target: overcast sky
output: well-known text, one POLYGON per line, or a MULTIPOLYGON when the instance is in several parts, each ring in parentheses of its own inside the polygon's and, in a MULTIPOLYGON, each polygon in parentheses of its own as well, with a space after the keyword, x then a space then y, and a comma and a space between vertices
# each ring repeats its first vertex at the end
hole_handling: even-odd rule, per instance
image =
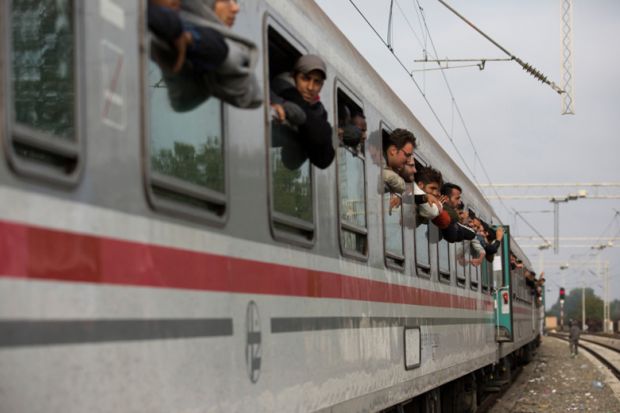
MULTIPOLYGON (((493 183, 563 183, 620 182, 620 136, 619 132, 620 86, 619 78, 620 52, 617 41, 620 36, 620 0, 577 1, 574 5, 573 23, 574 85, 574 115, 561 115, 561 97, 548 86, 535 79, 514 62, 488 62, 482 71, 475 67, 444 71, 480 158, 493 183)), ((514 55, 529 63, 556 83, 561 84, 560 11, 561 1, 505 0, 447 0, 448 3, 514 55)), ((505 58, 505 54, 460 20, 436 0, 395 0, 393 15, 393 45, 395 52, 410 70, 437 67, 432 64, 413 63, 413 59, 422 59, 426 47, 430 59, 434 57, 431 38, 440 58, 505 58), (423 9, 430 36, 426 35, 417 4, 423 9)), ((348 0, 316 0, 324 10, 410 108, 414 114, 461 166, 465 169, 450 141, 429 109, 418 89, 348 0)), ((597 259, 590 247, 572 248, 571 245, 595 245, 596 240, 560 241, 560 253, 555 256, 552 249, 542 253, 547 277, 548 303, 556 301, 560 284, 571 290, 585 283, 602 296, 603 282, 588 270, 596 271, 596 265, 581 269, 575 262, 589 262, 597 259), (571 261, 572 266, 562 272, 559 268, 559 261, 571 261)), ((598 200, 586 198, 560 205, 560 237, 598 237, 620 235, 620 214, 614 219, 615 209, 620 211, 620 200, 598 200)), ((441 71, 414 72, 415 78, 450 134, 480 184, 488 183, 451 101, 441 71)), ((512 210, 522 211, 524 218, 553 243, 553 213, 545 212, 554 209, 549 201, 504 200, 505 207, 497 201, 491 201, 502 221, 511 225, 513 236, 527 236, 535 234, 512 210)), ((390 0, 353 0, 386 40, 390 0)), ((615 247, 600 252, 602 262, 609 261, 611 299, 620 297, 620 240, 615 247)), ((531 195, 567 195, 579 188, 546 188, 527 191, 531 195)), ((537 272, 539 268, 540 251, 528 246, 526 250, 537 272)), ((619 187, 598 190, 599 196, 620 194, 619 187)), ((524 194, 524 190, 504 189, 498 193, 505 195, 524 194)), ((541 240, 520 240, 520 245, 540 244, 541 240)), ((585 188, 592 195, 596 190, 585 188)))

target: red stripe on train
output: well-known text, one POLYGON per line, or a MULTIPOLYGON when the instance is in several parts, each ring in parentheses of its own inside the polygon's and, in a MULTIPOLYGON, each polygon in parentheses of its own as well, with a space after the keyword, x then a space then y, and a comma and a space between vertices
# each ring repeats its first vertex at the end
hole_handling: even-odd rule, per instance
POLYGON ((74 233, 0 221, 0 277, 10 277, 79 282, 241 293, 342 299, 467 309, 493 310, 493 302, 485 299, 478 300, 461 296, 365 279, 333 273, 198 252, 128 241, 74 233))

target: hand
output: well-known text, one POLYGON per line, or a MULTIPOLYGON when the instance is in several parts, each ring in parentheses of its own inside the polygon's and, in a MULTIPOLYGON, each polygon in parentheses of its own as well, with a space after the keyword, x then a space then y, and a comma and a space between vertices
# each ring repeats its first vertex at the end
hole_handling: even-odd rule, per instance
POLYGON ((286 120, 286 114, 284 109, 282 105, 278 104, 271 104, 271 106, 274 110, 277 116, 276 120, 283 122, 286 120))
POLYGON ((474 266, 480 266, 484 257, 482 256, 477 258, 472 258, 470 261, 470 263, 474 266))
POLYGON ((503 238, 504 234, 504 230, 502 226, 501 226, 497 228, 496 233, 496 239, 501 241, 503 238))
POLYGON ((436 205, 439 210, 441 211, 443 208, 442 202, 441 202, 440 198, 442 197, 438 198, 431 194, 427 194, 427 200, 428 204, 432 205, 436 205))
POLYGON ((441 202, 443 204, 447 203, 449 200, 447 196, 445 195, 440 195, 439 198, 439 202, 441 202))
POLYGON ((173 73, 178 73, 182 68, 186 60, 186 56, 187 46, 193 42, 192 38, 191 33, 187 32, 183 32, 175 41, 175 46, 177 50, 177 59, 172 69, 173 73))
POLYGON ((391 215, 392 209, 400 207, 401 203, 401 197, 396 194, 392 193, 391 196, 389 206, 389 215, 391 215))

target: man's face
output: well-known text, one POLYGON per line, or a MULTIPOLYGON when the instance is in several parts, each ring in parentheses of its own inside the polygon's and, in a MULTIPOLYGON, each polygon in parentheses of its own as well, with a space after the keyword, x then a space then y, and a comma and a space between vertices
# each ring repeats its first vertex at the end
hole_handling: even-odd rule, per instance
POLYGON ((324 78, 322 72, 317 69, 306 74, 301 72, 297 73, 294 78, 296 87, 304 100, 309 103, 314 104, 318 99, 318 97, 324 83, 324 78))
POLYGON ((405 165, 408 161, 413 160, 413 145, 408 142, 399 150, 395 145, 391 145, 388 149, 387 154, 388 154, 388 158, 387 162, 389 167, 396 171, 400 171, 405 165))
POLYGON ((363 145, 366 140, 367 136, 367 123, 365 119, 363 117, 359 116, 354 116, 353 121, 354 125, 361 130, 362 134, 361 138, 361 142, 363 145))
POLYGON ((404 166, 402 172, 401 170, 401 175, 406 182, 413 182, 414 180, 414 176, 416 172, 415 163, 413 162, 407 162, 404 166))
POLYGON ((455 188, 453 188, 450 195, 448 199, 450 204, 453 208, 457 209, 461 202, 461 191, 455 188))
POLYGON ((433 195, 438 197, 439 195, 440 197, 440 187, 438 182, 431 182, 427 184, 421 183, 423 182, 418 182, 418 186, 427 194, 433 195))
POLYGON ((237 14, 240 10, 240 6, 238 5, 237 0, 216 0, 214 7, 214 12, 218 18, 222 21, 222 23, 229 27, 233 26, 237 14))

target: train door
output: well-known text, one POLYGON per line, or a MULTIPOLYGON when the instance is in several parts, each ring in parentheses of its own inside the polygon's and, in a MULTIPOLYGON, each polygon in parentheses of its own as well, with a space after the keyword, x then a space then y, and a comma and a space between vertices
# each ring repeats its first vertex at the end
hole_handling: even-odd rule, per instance
POLYGON ((513 323, 512 292, 510 272, 510 253, 509 248, 510 244, 509 227, 505 225, 505 229, 500 248, 496 254, 493 261, 493 278, 494 290, 496 330, 496 341, 501 342, 513 342, 513 323))

